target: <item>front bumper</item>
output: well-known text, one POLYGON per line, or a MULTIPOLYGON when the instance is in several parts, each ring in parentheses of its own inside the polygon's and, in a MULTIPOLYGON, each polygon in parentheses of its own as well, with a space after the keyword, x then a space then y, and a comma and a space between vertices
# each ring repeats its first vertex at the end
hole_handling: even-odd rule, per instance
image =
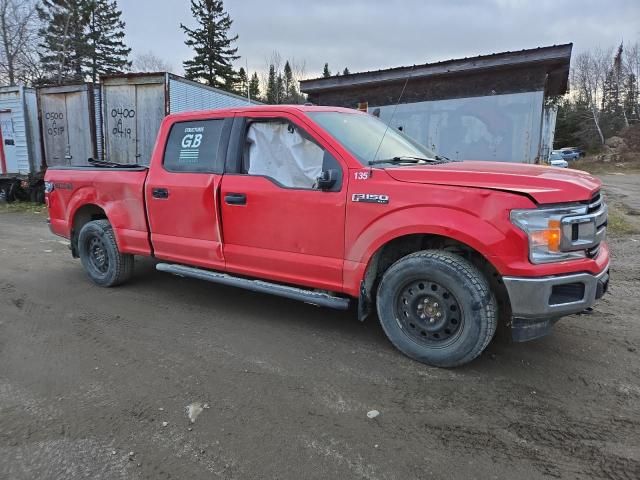
POLYGON ((590 307, 607 292, 609 281, 609 264, 601 272, 595 275, 588 273, 582 273, 534 278, 520 277, 502 277, 509 296, 513 318, 512 325, 512 336, 515 341, 525 341, 540 337, 548 334, 552 326, 560 317, 581 312, 590 307))

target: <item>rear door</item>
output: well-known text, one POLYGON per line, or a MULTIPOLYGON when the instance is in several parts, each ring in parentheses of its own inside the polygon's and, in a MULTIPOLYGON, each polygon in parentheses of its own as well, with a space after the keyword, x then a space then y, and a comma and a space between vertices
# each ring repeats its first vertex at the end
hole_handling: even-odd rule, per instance
POLYGON ((224 249, 227 270, 247 275, 290 283, 338 291, 342 288, 346 188, 343 181, 345 171, 331 147, 316 137, 295 117, 284 113, 280 116, 255 114, 249 117, 237 117, 232 142, 237 141, 235 164, 228 169, 222 181, 221 203, 224 249), (337 182, 328 192, 316 187, 317 178, 324 170, 333 170, 337 182))
POLYGON ((217 196, 225 162, 229 133, 234 119, 213 116, 202 120, 175 122, 172 126, 165 146, 158 145, 157 149, 165 147, 162 165, 156 163, 150 168, 145 187, 145 194, 152 245, 156 257, 179 263, 223 270, 224 264, 217 205, 219 200, 217 196))

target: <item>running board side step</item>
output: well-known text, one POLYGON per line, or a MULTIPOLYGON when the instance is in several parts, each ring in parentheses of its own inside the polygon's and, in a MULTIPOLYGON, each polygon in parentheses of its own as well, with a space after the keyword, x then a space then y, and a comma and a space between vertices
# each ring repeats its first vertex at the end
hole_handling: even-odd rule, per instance
POLYGON ((259 280, 253 280, 212 271, 180 265, 163 263, 160 263, 155 266, 158 271, 168 272, 178 276, 193 278, 245 289, 261 293, 266 293, 300 301, 318 306, 326 307, 343 310, 347 310, 351 302, 349 298, 338 297, 323 293, 305 289, 259 280))

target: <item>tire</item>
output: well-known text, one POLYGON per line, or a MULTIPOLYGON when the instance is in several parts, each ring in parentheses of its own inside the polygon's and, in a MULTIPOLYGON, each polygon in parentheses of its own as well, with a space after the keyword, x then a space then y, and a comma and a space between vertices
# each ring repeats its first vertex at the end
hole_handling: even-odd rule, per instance
POLYGON ((15 202, 16 198, 15 194, 16 192, 17 186, 16 182, 13 181, 7 185, 5 189, 5 199, 7 203, 11 203, 15 202))
POLYGON ((115 238, 112 228, 108 220, 95 220, 85 224, 80 231, 78 239, 78 252, 82 263, 90 279, 99 286, 108 287, 116 286, 125 282, 132 276, 134 264, 134 255, 120 253, 115 238))
POLYGON ((377 310, 382 327, 392 344, 410 358, 429 365, 440 367, 455 367, 468 363, 481 354, 495 334, 498 316, 497 303, 487 280, 477 268, 459 255, 439 250, 425 250, 407 256, 397 261, 383 275, 377 294, 377 310))

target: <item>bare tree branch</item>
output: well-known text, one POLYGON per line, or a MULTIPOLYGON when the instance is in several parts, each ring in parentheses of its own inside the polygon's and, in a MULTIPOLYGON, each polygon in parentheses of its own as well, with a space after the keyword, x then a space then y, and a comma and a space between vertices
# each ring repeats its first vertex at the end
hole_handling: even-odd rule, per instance
POLYGON ((32 67, 35 61, 35 53, 37 41, 37 33, 36 4, 35 0, 0 0, 0 76, 7 84, 14 85, 18 81, 24 81, 29 79, 29 74, 33 71, 32 67))
POLYGON ((153 53, 151 50, 147 52, 135 55, 133 61, 133 70, 139 72, 173 72, 173 67, 167 62, 153 53))

